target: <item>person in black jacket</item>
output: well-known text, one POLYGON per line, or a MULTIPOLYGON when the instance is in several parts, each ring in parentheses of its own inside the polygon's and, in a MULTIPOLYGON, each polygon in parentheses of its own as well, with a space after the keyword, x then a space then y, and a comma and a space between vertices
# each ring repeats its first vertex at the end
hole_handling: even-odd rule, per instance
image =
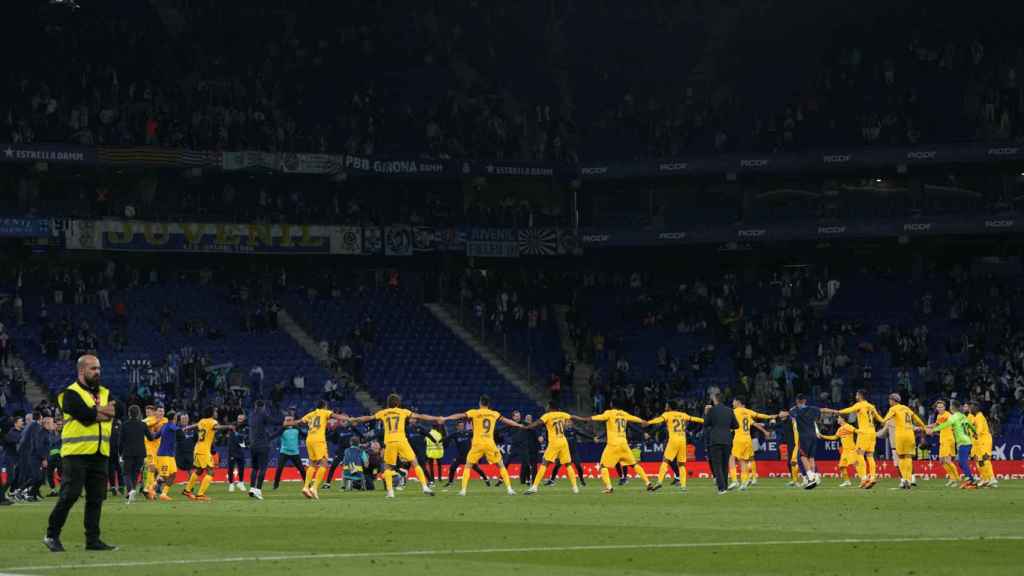
POLYGON ((270 440, 272 436, 272 419, 264 401, 260 399, 255 402, 253 410, 249 419, 249 440, 251 463, 249 496, 257 499, 262 500, 262 488, 269 463, 270 451, 270 440))
POLYGON ((181 412, 178 415, 180 422, 179 428, 176 433, 175 442, 175 459, 178 470, 190 475, 193 469, 196 429, 189 426, 190 417, 187 413, 181 412))
MULTIPOLYGON (((450 452, 454 455, 449 467, 448 478, 444 488, 446 490, 452 485, 456 476, 456 472, 459 467, 465 465, 467 456, 471 446, 472 438, 472 432, 467 430, 464 420, 456 423, 456 432, 445 435, 444 442, 445 446, 455 448, 450 452)), ((492 486, 486 474, 478 464, 474 464, 473 469, 483 480, 488 487, 492 486)))
POLYGON ((141 411, 138 405, 130 405, 128 409, 128 417, 121 427, 121 453, 125 486, 128 490, 126 498, 128 503, 133 502, 138 493, 139 477, 146 457, 145 444, 147 429, 146 425, 141 419, 141 411))
POLYGON ((244 481, 244 473, 246 466, 246 453, 248 434, 245 414, 237 414, 235 428, 230 433, 228 441, 229 450, 228 481, 229 493, 237 490, 245 490, 244 481))
POLYGON ((110 457, 108 461, 109 490, 111 495, 116 495, 119 489, 123 496, 125 493, 125 485, 123 471, 121 465, 121 421, 116 419, 112 422, 112 430, 110 440, 110 457))
POLYGON ((728 462, 732 447, 733 432, 738 426, 733 410, 722 404, 720 394, 716 393, 712 395, 712 405, 705 407, 704 426, 705 441, 707 445, 709 464, 714 475, 719 494, 725 494, 728 486, 728 462))
POLYGON ((18 445, 18 488, 22 499, 29 501, 38 501, 40 497, 38 490, 44 479, 43 472, 48 456, 48 449, 46 439, 47 433, 40 421, 41 417, 39 413, 30 413, 25 416, 26 425, 21 435, 18 445))

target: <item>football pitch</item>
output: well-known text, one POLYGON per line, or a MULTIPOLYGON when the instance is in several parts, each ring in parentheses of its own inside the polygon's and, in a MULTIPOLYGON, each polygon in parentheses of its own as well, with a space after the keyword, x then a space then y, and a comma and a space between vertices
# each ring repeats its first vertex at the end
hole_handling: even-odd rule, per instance
POLYGON ((998 489, 967 491, 945 488, 941 480, 922 481, 914 491, 889 490, 896 482, 886 479, 871 491, 837 487, 833 478, 813 492, 785 487, 783 480, 764 479, 749 491, 718 496, 707 479, 692 479, 687 494, 670 487, 648 494, 637 481, 603 496, 595 479, 574 496, 564 480, 532 497, 512 496, 474 481, 466 498, 457 497, 454 490, 426 498, 414 483, 394 500, 385 500, 383 491, 347 493, 322 490, 320 502, 304 500, 296 483, 287 483, 260 502, 216 484, 209 490, 213 502, 191 502, 176 494, 173 502, 139 502, 126 506, 120 498, 109 499, 104 508, 103 539, 122 548, 110 553, 83 552, 82 501, 75 506, 62 537, 67 553, 51 554, 41 542, 53 501, 0 508, 0 574, 193 574, 446 574, 861 574, 1019 574, 1024 561, 1024 482, 1005 481, 998 489))

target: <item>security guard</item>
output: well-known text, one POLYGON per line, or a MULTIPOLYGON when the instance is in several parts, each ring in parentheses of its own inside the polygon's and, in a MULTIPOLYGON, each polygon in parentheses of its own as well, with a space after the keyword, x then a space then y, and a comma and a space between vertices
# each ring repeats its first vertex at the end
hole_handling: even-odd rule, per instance
POLYGON ((100 519, 108 481, 108 460, 110 456, 110 438, 116 403, 109 398, 109 390, 101 385, 99 359, 92 355, 84 355, 77 360, 77 380, 58 395, 58 404, 64 416, 64 425, 61 435, 61 453, 63 476, 59 498, 50 516, 44 543, 51 552, 64 552, 59 536, 69 513, 84 489, 86 496, 84 521, 87 550, 110 551, 117 548, 100 541, 100 519))

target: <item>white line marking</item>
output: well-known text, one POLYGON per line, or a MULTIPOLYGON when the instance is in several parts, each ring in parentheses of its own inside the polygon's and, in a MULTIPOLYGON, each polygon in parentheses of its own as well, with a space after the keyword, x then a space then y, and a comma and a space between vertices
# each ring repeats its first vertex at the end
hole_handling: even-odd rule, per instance
POLYGON ((1024 541, 1024 535, 1008 535, 1010 536, 883 538, 869 538, 755 541, 617 544, 537 547, 399 551, 391 552, 362 552, 315 554, 297 554, 187 559, 64 564, 9 567, 2 570, 29 571, 92 568, 114 568, 255 562, 336 559, 465 555, 508 553, 572 552, 641 549, 690 549, 732 547, 798 545, 880 544, 942 542, 1020 541, 1024 541))

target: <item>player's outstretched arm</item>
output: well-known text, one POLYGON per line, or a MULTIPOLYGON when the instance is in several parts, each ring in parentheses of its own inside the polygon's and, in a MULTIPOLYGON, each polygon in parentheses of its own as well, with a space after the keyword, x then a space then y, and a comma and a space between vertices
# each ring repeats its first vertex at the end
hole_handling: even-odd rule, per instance
POLYGON ((416 413, 411 413, 409 416, 410 419, 415 420, 420 420, 429 421, 437 423, 444 423, 446 417, 428 415, 416 413))
POLYGON ((443 417, 443 421, 460 420, 467 419, 468 417, 464 411, 463 413, 458 413, 443 417))
POLYGON ((835 441, 839 440, 839 436, 834 434, 832 435, 825 434, 821 434, 820 432, 816 433, 816 434, 819 439, 830 441, 835 441))
POLYGON ((657 425, 665 423, 665 419, 664 416, 659 416, 657 417, 647 421, 648 426, 649 425, 657 425))
POLYGON ((699 423, 700 424, 704 424, 705 422, 704 418, 695 416, 687 415, 687 420, 691 422, 699 423))
POLYGON ((522 427, 530 430, 538 428, 544 425, 544 424, 543 420, 539 419, 537 419, 530 424, 522 427))
POLYGON ((512 428, 524 429, 527 427, 511 419, 501 416, 498 421, 512 428))

